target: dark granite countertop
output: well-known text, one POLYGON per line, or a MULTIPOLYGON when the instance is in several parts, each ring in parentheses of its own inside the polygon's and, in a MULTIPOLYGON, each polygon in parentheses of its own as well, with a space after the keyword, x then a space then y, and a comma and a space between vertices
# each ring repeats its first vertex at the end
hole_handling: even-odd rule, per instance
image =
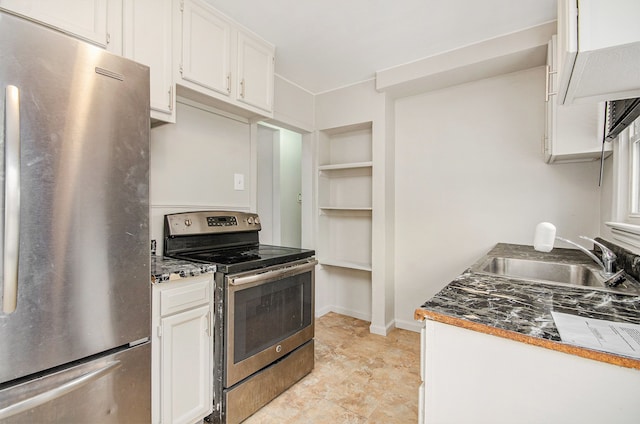
MULTIPOLYGON (((527 343, 629 367, 640 369, 640 360, 608 353, 595 351, 563 343, 550 312, 557 311, 592 318, 628 323, 640 324, 640 297, 628 296, 577 288, 556 286, 504 277, 479 274, 468 269, 415 311, 416 320, 426 318, 527 343)), ((532 259, 555 262, 591 264, 591 260, 581 252, 573 249, 555 249, 548 253, 537 252, 530 246, 498 244, 486 255, 532 259)))
POLYGON ((164 282, 201 275, 207 273, 211 273, 216 271, 216 265, 202 264, 186 261, 152 255, 151 258, 151 279, 152 283, 159 283, 164 282))

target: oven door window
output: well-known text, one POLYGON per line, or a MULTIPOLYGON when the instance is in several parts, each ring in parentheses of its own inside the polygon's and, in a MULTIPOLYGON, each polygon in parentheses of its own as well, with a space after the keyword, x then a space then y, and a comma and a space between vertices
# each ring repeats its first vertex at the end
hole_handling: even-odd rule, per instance
POLYGON ((234 335, 234 363, 237 363, 283 340, 310 325, 312 321, 312 306, 311 302, 312 272, 306 272, 278 280, 237 291, 233 297, 234 307, 234 335))

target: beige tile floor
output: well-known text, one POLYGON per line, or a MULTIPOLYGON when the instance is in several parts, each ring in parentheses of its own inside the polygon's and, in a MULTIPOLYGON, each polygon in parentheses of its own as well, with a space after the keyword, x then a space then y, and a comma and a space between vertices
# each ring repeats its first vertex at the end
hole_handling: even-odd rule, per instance
POLYGON ((394 328, 387 337, 370 334, 368 322, 330 312, 316 320, 315 339, 315 368, 311 373, 245 421, 244 424, 373 424, 418 423, 419 356, 419 333, 394 328))

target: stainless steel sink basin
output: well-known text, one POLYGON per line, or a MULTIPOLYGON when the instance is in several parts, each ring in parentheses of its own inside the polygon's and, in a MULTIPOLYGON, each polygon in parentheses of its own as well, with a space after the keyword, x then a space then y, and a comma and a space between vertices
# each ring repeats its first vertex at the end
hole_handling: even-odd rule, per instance
POLYGON ((487 257, 474 265, 471 270, 479 273, 502 276, 531 281, 535 281, 548 284, 604 291, 612 293, 640 296, 640 288, 637 283, 629 281, 623 281, 614 287, 610 287, 606 278, 596 269, 580 264, 572 264, 503 257, 487 257))

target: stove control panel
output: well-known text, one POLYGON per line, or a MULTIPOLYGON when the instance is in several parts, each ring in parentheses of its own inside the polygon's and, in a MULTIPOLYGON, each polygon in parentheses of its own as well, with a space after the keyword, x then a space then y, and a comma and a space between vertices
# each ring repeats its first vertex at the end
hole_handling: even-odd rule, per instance
MULTIPOLYGON (((212 227, 233 226, 237 226, 238 224, 236 216, 207 216, 207 222, 208 226, 212 227)), ((253 218, 249 216, 248 220, 252 220, 250 221, 253 222, 253 218)))
POLYGON ((165 235, 173 236, 218 233, 225 233, 255 231, 261 230, 260 220, 258 215, 254 213, 227 211, 198 211, 194 212, 180 213, 165 215, 165 235))

